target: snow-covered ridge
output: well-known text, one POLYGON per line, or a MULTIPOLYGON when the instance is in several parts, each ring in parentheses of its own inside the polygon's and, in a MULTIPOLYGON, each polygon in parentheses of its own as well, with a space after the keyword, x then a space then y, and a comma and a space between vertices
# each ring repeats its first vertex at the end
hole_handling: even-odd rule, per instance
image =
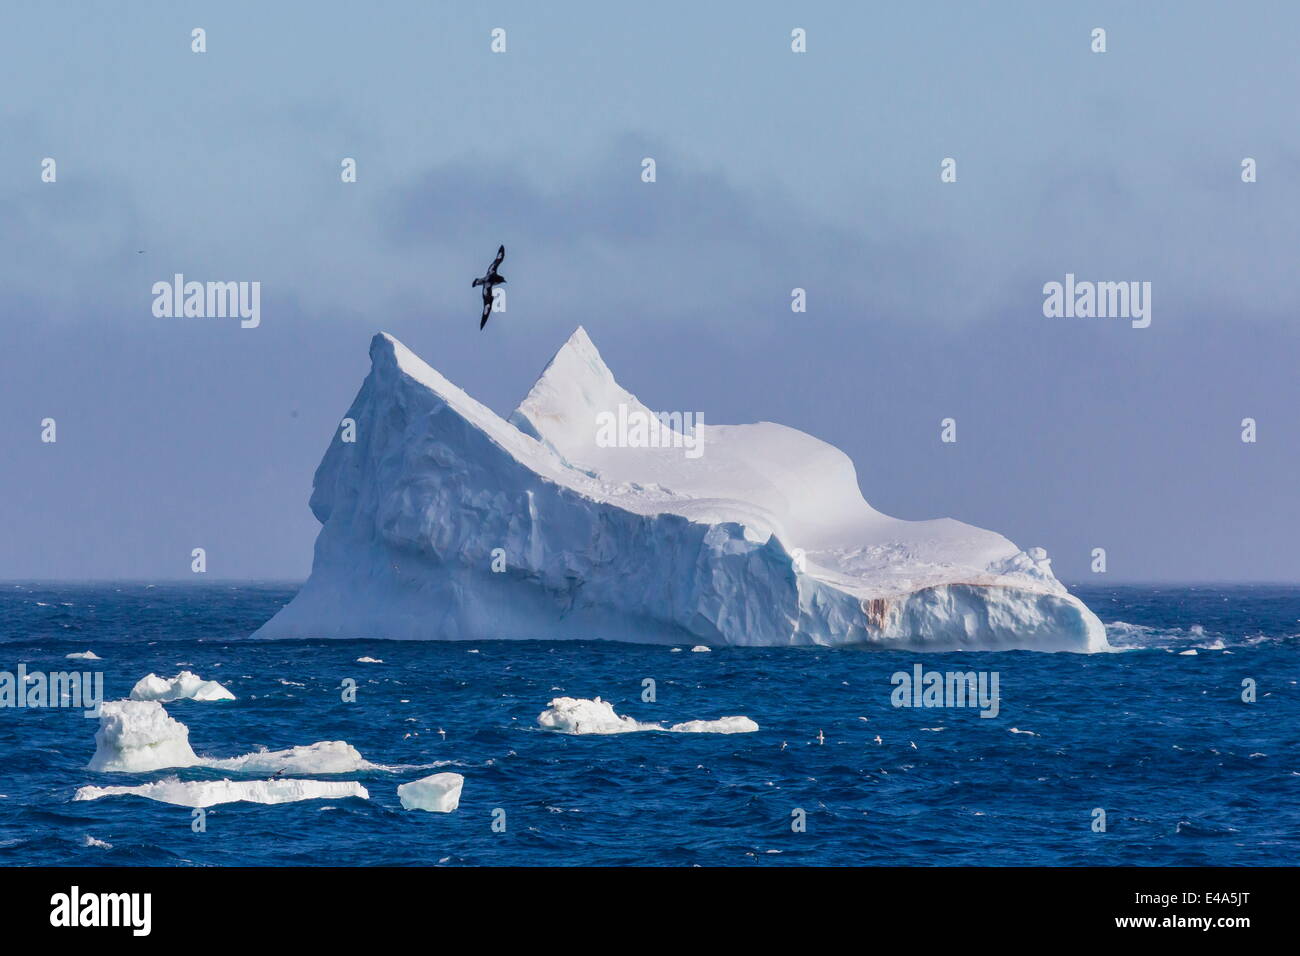
POLYGON ((1090 651, 1106 649, 1105 630, 1095 616, 1055 579, 1043 549, 1020 550, 1003 536, 949 519, 905 522, 874 511, 861 496, 853 463, 841 451, 800 431, 771 423, 695 426, 703 454, 687 457, 679 447, 605 447, 596 440, 598 418, 620 409, 654 414, 618 383, 581 327, 556 355, 508 421, 480 404, 384 332, 371 341, 371 370, 346 416, 357 422, 355 443, 336 433, 316 473, 310 507, 322 524, 311 577, 298 595, 254 636, 437 639, 578 638, 717 645, 867 644, 925 650, 1019 648, 1090 651))

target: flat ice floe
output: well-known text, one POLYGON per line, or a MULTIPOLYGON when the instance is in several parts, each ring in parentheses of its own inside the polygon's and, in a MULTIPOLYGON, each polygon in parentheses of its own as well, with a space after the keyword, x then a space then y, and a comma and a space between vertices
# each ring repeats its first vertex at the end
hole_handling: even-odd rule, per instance
POLYGON ((274 751, 265 750, 230 758, 203 757, 194 753, 189 742, 189 730, 184 724, 169 716, 158 701, 109 701, 101 705, 100 726, 95 736, 96 751, 87 768, 94 771, 139 773, 163 769, 199 766, 246 773, 323 773, 328 774, 389 769, 365 760, 355 748, 343 741, 326 741, 274 751))
POLYGON ((102 658, 90 650, 82 652, 75 652, 65 655, 66 660, 67 659, 102 660, 102 658))
POLYGON ((416 809, 434 812, 451 812, 457 810, 464 782, 464 775, 448 772, 443 772, 398 786, 397 791, 402 807, 409 810, 416 809))
POLYGON ((174 777, 155 782, 133 786, 83 786, 76 791, 73 799, 78 801, 93 800, 111 796, 136 796, 175 805, 196 808, 236 802, 249 802, 261 804, 276 804, 309 800, 355 797, 368 800, 369 794, 362 785, 354 781, 322 781, 306 779, 278 779, 251 781, 180 781, 174 777))
POLYGON ((746 716, 729 716, 714 720, 694 720, 675 724, 666 727, 659 723, 638 721, 630 717, 618 715, 610 703, 599 698, 587 699, 560 697, 552 700, 547 709, 538 716, 538 724, 544 728, 573 735, 598 734, 616 734, 649 731, 677 733, 708 733, 723 734, 756 732, 760 727, 746 716))
POLYGON ((169 679, 150 673, 137 682, 130 693, 130 699, 138 701, 157 701, 168 702, 183 699, 190 699, 198 701, 235 700, 233 693, 216 681, 203 679, 191 671, 183 670, 178 675, 169 679))
MULTIPOLYGON (((355 442, 336 432, 316 472, 309 506, 321 524, 311 576, 297 595, 254 635, 261 638, 528 639, 607 639, 688 646, 868 645, 915 650, 1106 650, 1106 631, 1093 613, 1055 578, 1043 548, 1022 549, 1001 535, 946 518, 906 522, 875 511, 863 497, 853 462, 842 451, 801 431, 769 422, 721 426, 653 411, 619 384, 581 327, 561 348, 508 420, 479 403, 385 332, 370 342, 371 370, 345 417, 358 423, 355 442)), ((890 448, 877 449, 887 465, 890 448)))

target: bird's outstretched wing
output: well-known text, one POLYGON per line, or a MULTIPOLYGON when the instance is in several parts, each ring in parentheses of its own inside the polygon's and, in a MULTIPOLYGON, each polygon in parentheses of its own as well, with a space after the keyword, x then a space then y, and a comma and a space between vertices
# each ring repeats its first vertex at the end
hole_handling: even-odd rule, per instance
POLYGON ((492 299, 490 295, 484 295, 483 311, 480 326, 480 331, 484 328, 491 312, 492 306, 492 299))
POLYGON ((505 255, 504 245, 501 245, 495 258, 489 270, 489 273, 495 272, 504 259, 505 255))

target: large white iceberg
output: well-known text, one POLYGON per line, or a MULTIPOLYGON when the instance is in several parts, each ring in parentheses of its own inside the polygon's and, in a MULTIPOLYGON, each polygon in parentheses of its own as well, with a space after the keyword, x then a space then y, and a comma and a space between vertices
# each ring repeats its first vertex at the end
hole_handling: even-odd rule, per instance
POLYGON ((853 463, 839 449, 799 431, 775 424, 671 426, 637 430, 654 413, 618 384, 581 327, 560 350, 508 421, 480 404, 384 332, 370 343, 371 370, 346 416, 356 428, 339 428, 316 473, 310 507, 321 523, 311 576, 296 597, 254 635, 262 638, 545 639, 572 638, 719 645, 869 645, 923 650, 982 649, 1104 650, 1104 625, 1054 578, 1043 549, 1022 550, 1000 535, 947 519, 905 522, 874 511, 861 496, 853 463), (613 420, 619 441, 609 442, 613 420))

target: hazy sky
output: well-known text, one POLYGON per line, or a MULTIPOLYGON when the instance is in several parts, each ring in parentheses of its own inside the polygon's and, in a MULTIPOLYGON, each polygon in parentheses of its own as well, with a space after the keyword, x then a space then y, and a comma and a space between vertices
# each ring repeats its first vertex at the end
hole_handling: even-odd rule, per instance
POLYGON ((700 411, 707 422, 782 421, 840 446, 855 460, 864 495, 879 510, 905 518, 951 516, 1048 550, 1065 580, 1300 580, 1300 332, 1300 123, 1300 7, 1292 3, 564 3, 115 3, 8 4, 0 25, 0 578, 188 578, 191 548, 207 549, 209 577, 304 578, 317 528, 307 506, 313 471, 367 370, 370 335, 387 329, 472 395, 507 415, 575 325, 584 324, 620 381, 655 409, 700 411), (262 282, 261 327, 243 330, 236 319, 154 318, 151 286, 172 277, 262 282), (1043 283, 1079 279, 1152 282, 1152 322, 1043 317, 1043 283), (468 286, 504 241, 510 308, 479 333, 477 292, 468 286), (1108 550, 1108 577, 1088 573, 1092 548, 1108 550), (939 442, 942 418, 958 420, 957 444, 939 442), (43 418, 57 419, 58 443, 39 441, 43 418), (340 182, 342 158, 357 159, 358 182, 340 182), (792 288, 807 289, 808 312, 790 311, 792 288), (807 30, 807 53, 790 52, 792 28, 807 30), (957 159, 957 183, 939 181, 944 157, 957 159), (1106 28, 1107 53, 1090 51, 1092 28, 1106 28), (1240 441, 1244 417, 1258 420, 1258 442, 1240 441), (1241 182, 1242 158, 1257 160, 1258 182, 1241 182), (192 28, 206 29, 207 53, 191 53, 192 28), (494 27, 506 29, 507 53, 489 51, 494 27), (642 158, 657 160, 657 182, 641 182, 642 158), (41 182, 43 158, 57 160, 57 182, 41 182))

